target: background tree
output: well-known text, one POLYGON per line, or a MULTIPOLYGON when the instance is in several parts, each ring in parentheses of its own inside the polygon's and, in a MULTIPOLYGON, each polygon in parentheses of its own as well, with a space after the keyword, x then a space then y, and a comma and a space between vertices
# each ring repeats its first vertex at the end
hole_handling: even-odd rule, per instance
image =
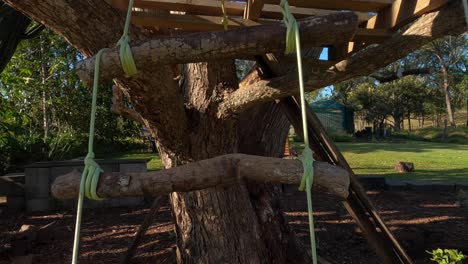
MULTIPOLYGON (((0 162, 0 173, 10 170, 14 170, 16 166, 36 160, 42 160, 70 158, 85 154, 86 150, 89 116, 89 104, 90 90, 85 88, 79 79, 74 68, 75 63, 82 58, 81 54, 56 34, 49 30, 45 30, 36 38, 20 43, 18 49, 5 69, 0 75, 0 138, 0 152, 7 157, 0 162)), ((114 151, 124 146, 128 137, 138 137, 140 126, 131 121, 122 118, 110 112, 112 92, 109 84, 103 84, 99 98, 97 133, 97 149, 98 153, 114 151)))
POLYGON ((460 36, 456 37, 449 36, 439 39, 426 46, 425 51, 429 54, 422 55, 427 58, 432 58, 432 60, 428 60, 432 65, 432 67, 440 69, 440 74, 439 83, 444 93, 448 121, 451 126, 456 126, 454 115, 454 108, 452 100, 454 96, 453 92, 453 80, 451 80, 450 71, 460 69, 456 66, 463 62, 465 69, 466 65, 463 60, 468 54, 467 43, 466 36, 460 36))

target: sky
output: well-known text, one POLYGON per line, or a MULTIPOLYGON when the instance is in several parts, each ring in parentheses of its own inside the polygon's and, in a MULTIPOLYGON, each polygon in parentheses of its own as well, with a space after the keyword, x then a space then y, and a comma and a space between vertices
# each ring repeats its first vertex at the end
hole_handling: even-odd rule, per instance
MULTIPOLYGON (((320 97, 326 97, 330 96, 332 91, 333 91, 333 87, 332 85, 324 88, 320 91, 320 97)), ((328 60, 328 48, 324 48, 321 54, 319 59, 322 60, 328 60)))

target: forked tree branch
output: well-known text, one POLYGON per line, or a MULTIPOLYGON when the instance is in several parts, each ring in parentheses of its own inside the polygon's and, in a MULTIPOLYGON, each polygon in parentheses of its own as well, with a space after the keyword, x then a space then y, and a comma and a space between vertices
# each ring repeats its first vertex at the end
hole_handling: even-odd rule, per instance
MULTIPOLYGON (((403 57, 435 39, 448 35, 460 35, 467 30, 461 0, 450 2, 440 10, 424 15, 404 30, 395 33, 391 38, 379 45, 370 46, 354 54, 330 67, 312 62, 305 63, 304 68, 306 91, 312 91, 353 78, 368 75, 381 68, 403 57)), ((223 118, 240 113, 257 104, 293 95, 298 92, 298 81, 297 72, 292 72, 284 76, 256 82, 242 89, 238 89, 229 95, 218 107, 218 117, 223 118)))
POLYGON ((136 111, 126 106, 124 102, 124 94, 122 90, 114 84, 112 87, 113 96, 112 94, 112 100, 111 111, 116 114, 120 115, 126 118, 134 121, 140 124, 145 124, 145 121, 141 115, 136 111))
MULTIPOLYGON (((180 64, 234 58, 242 58, 272 52, 283 51, 285 47, 285 40, 286 28, 282 22, 225 31, 195 33, 174 37, 162 37, 147 41, 131 47, 137 68, 151 68, 151 65, 180 64)), ((358 24, 357 16, 351 12, 343 12, 322 16, 318 16, 305 19, 300 22, 301 41, 304 47, 317 47, 331 45, 340 41, 352 39, 356 31, 358 24)), ((109 79, 125 76, 120 63, 118 49, 115 48, 104 52, 101 61, 100 79, 109 79)), ((91 83, 93 79, 95 57, 91 57, 77 64, 77 71, 81 79, 86 83, 91 83)))
MULTIPOLYGON (((240 154, 229 154, 208 159, 169 169, 143 173, 103 173, 100 178, 97 191, 98 195, 102 197, 144 196, 156 196, 168 194, 172 192, 186 192, 222 186, 227 186, 239 183, 244 180, 282 184, 290 184, 299 185, 303 172, 303 167, 301 161, 240 154)), ((317 161, 314 165, 314 187, 321 186, 331 193, 343 199, 347 198, 350 179, 348 172, 340 167, 317 161)), ((58 177, 54 182, 51 190, 54 197, 61 199, 74 198, 78 196, 81 173, 76 170, 68 174, 58 177)))

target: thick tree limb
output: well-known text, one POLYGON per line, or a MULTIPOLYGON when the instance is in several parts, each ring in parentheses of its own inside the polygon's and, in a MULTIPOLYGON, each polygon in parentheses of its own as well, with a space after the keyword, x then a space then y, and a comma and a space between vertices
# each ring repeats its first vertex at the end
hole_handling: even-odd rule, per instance
MULTIPOLYGON (((388 40, 379 45, 371 46, 356 53, 331 67, 326 67, 309 62, 304 66, 305 74, 306 90, 311 91, 359 76, 365 76, 403 57, 435 39, 448 35, 460 35, 468 29, 464 19, 464 14, 461 1, 452 1, 440 10, 424 15, 404 30, 397 32, 388 40)), ((219 105, 218 112, 219 117, 226 117, 232 114, 236 114, 260 103, 282 98, 297 93, 298 87, 297 71, 284 76, 257 82, 246 87, 235 91, 231 94, 219 105)))
MULTIPOLYGON (((298 160, 290 160, 241 154, 230 154, 200 161, 169 169, 144 173, 130 173, 123 175, 119 173, 103 173, 100 178, 97 192, 100 197, 144 196, 156 196, 168 194, 172 192, 186 192, 220 186, 227 186, 238 183, 245 179, 253 181, 281 184, 299 184, 303 173, 302 163, 298 160)), ((348 196, 349 178, 349 173, 340 167, 317 161, 314 166, 315 171, 314 180, 314 187, 320 186, 332 193, 344 199, 348 196)), ((76 170, 68 174, 58 177, 53 184, 51 190, 54 197, 61 199, 74 198, 78 196, 81 173, 76 170)))
MULTIPOLYGON (((196 33, 173 37, 163 37, 151 40, 132 47, 133 53, 137 68, 141 69, 153 67, 150 65, 179 64, 208 61, 231 58, 243 58, 254 55, 285 50, 285 40, 286 28, 282 22, 272 23, 273 24, 248 27, 235 30, 211 32, 196 33)), ((329 45, 345 40, 350 40, 356 32, 358 21, 356 15, 350 11, 305 19, 300 22, 301 40, 304 47, 317 47, 329 45)), ((124 76, 118 54, 118 49, 115 48, 104 53, 101 62, 100 78, 109 80, 113 78, 124 76)), ((92 82, 94 72, 95 56, 77 64, 77 70, 80 77, 86 83, 92 82)))

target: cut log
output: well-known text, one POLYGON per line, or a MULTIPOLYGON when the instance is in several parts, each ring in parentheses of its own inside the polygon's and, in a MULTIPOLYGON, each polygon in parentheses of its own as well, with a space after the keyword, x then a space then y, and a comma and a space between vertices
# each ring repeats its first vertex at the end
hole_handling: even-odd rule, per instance
POLYGON ((414 164, 412 162, 408 162, 398 161, 395 165, 395 170, 400 173, 406 173, 414 171, 414 164))
MULTIPOLYGON (((240 183, 244 180, 280 184, 290 184, 299 185, 303 174, 302 162, 298 160, 289 160, 241 154, 229 154, 210 159, 204 160, 165 170, 142 173, 102 173, 98 185, 97 192, 100 197, 147 196, 157 196, 164 195, 174 192, 186 192, 220 186, 227 186, 240 183)), ((347 199, 349 183, 349 173, 340 167, 317 161, 314 165, 314 187, 321 186, 329 192, 343 199, 347 199)), ((51 189, 53 196, 59 199, 75 198, 78 196, 81 173, 76 170, 68 174, 58 177, 54 182, 51 189)))
MULTIPOLYGON (((137 68, 153 68, 157 70, 160 65, 169 64, 178 64, 216 60, 230 58, 242 58, 272 52, 285 51, 285 42, 286 28, 282 22, 266 25, 254 26, 234 30, 197 33, 174 37, 163 37, 151 40, 131 47, 137 68)), ((304 19, 300 23, 301 43, 304 48, 326 46, 349 40, 354 36, 358 23, 357 16, 351 12, 344 12, 304 19)), ((120 64, 118 48, 103 52, 101 63, 100 78, 108 80, 125 75, 120 64)), ((95 56, 77 64, 77 71, 81 79, 86 83, 92 83, 94 71, 95 56)))

